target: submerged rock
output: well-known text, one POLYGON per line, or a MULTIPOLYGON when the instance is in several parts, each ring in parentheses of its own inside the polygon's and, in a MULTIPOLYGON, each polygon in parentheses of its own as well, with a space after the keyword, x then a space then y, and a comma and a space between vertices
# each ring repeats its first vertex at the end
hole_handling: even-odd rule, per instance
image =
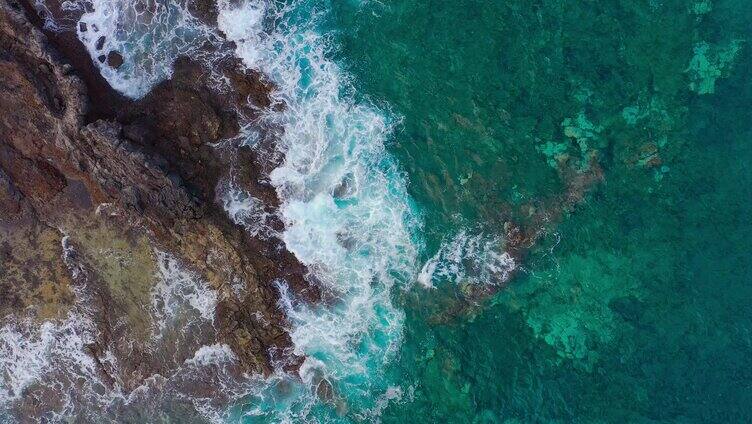
POLYGON ((694 50, 694 55, 690 61, 687 71, 691 81, 689 85, 689 89, 699 94, 711 94, 715 92, 715 85, 717 80, 726 76, 732 67, 743 44, 743 40, 732 40, 728 45, 724 46, 711 45, 705 42, 700 42, 695 45, 694 50))
POLYGON ((212 26, 216 26, 218 15, 217 5, 215 0, 188 0, 187 7, 191 14, 205 24, 212 26))

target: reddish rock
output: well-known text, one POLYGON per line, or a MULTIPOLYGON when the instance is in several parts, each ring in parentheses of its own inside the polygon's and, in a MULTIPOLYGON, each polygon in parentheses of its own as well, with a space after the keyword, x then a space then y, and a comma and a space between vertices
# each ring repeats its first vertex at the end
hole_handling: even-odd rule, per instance
MULTIPOLYGON (((249 98, 267 106, 270 87, 255 73, 238 71, 232 82, 243 92, 238 96, 226 96, 211 86, 206 70, 186 58, 177 61, 173 78, 160 84, 139 102, 122 98, 101 79, 87 52, 68 31, 45 35, 23 16, 34 11, 12 0, 0 0, 0 149, 0 254, 4 268, 0 275, 0 287, 7 301, 0 306, 0 316, 35 311, 37 317, 61 317, 73 303, 73 286, 90 297, 86 305, 100 332, 96 342, 86 348, 107 384, 133 389, 155 374, 168 375, 204 344, 226 343, 233 349, 245 371, 269 374, 272 369, 271 351, 287 354, 288 367, 297 367, 301 360, 291 355, 286 316, 278 307, 277 279, 286 279, 293 290, 312 300, 318 300, 318 290, 305 281, 306 269, 278 240, 254 238, 228 218, 217 198, 216 187, 231 172, 239 174, 242 187, 264 202, 273 214, 279 202, 275 190, 266 183, 260 160, 251 151, 229 144, 220 150, 212 144, 238 134, 238 103, 249 98), (167 334, 162 346, 146 339, 150 326, 145 308, 154 278, 154 250, 171 253, 217 293, 214 328, 200 328, 189 334, 167 334), (120 367, 113 370, 103 356, 114 354, 120 367), (121 252, 127 260, 114 260, 110 252, 121 252), (76 273, 71 272, 66 261, 75 263, 76 273), (70 251, 63 253, 63 240, 70 251)), ((43 404, 29 404, 29 409, 44 408, 43 404)))

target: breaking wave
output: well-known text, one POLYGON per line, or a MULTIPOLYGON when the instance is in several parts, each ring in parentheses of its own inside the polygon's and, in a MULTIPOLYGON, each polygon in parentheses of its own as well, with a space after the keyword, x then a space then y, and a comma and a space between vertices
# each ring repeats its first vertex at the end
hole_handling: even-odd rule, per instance
POLYGON ((482 233, 475 234, 463 229, 454 236, 444 241, 435 255, 424 264, 418 276, 418 282, 425 287, 432 288, 443 281, 454 284, 465 283, 496 285, 507 282, 518 265, 513 257, 503 250, 504 239, 498 236, 492 236, 482 233))
POLYGON ((336 64, 327 58, 328 41, 315 30, 317 10, 300 1, 280 8, 263 2, 247 1, 236 7, 224 0, 220 5, 219 28, 237 45, 236 54, 250 67, 260 69, 274 81, 278 88, 274 99, 287 107, 281 112, 269 111, 263 118, 267 125, 284 128, 277 145, 285 161, 269 175, 282 201, 281 214, 287 226, 282 237, 288 247, 311 271, 330 300, 326 306, 315 306, 298 301, 280 281, 281 303, 292 323, 291 334, 296 353, 307 357, 300 371, 303 386, 284 399, 277 396, 253 409, 253 415, 279 419, 309 419, 323 387, 332 388, 329 402, 338 414, 356 413, 376 407, 380 393, 397 393, 385 381, 381 369, 395 356, 402 337, 403 313, 391 303, 394 287, 405 288, 414 280, 418 250, 414 235, 419 223, 406 191, 404 178, 383 146, 393 130, 395 119, 387 113, 344 94, 350 86, 347 77, 336 64))
POLYGON ((91 0, 90 2, 72 1, 66 2, 70 8, 80 8, 84 12, 76 28, 79 39, 83 42, 102 74, 113 88, 131 97, 142 97, 157 83, 171 76, 173 62, 180 55, 198 55, 201 51, 198 47, 208 39, 213 39, 217 36, 193 17, 180 3, 173 1, 151 0, 138 1, 126 0, 91 0), (125 58, 122 65, 117 70, 106 64, 109 55, 116 53, 121 55, 125 58))

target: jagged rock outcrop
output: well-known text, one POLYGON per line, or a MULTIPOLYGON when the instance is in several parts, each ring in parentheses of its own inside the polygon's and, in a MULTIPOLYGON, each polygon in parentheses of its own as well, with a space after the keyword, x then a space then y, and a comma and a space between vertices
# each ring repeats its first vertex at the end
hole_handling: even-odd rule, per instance
MULTIPOLYGON (((299 360, 284 354, 291 346, 286 319, 277 304, 279 294, 272 282, 281 278, 306 298, 316 300, 319 293, 304 280, 306 269, 275 237, 255 238, 231 220, 223 210, 216 188, 231 170, 241 177, 242 188, 264 202, 269 211, 279 205, 273 188, 264 182, 256 155, 229 142, 219 149, 212 144, 239 134, 238 113, 252 116, 245 103, 249 98, 260 107, 270 107, 269 86, 258 75, 228 63, 225 68, 236 94, 223 96, 209 88, 208 73, 189 58, 177 61, 173 80, 163 82, 141 101, 130 101, 111 90, 93 70, 91 60, 67 33, 44 36, 28 4, 13 0, 0 0, 0 258, 4 266, 0 270, 0 318, 29 316, 38 321, 63 318, 84 293, 87 297, 87 310, 97 327, 99 338, 87 348, 105 381, 132 390, 153 374, 167 375, 204 344, 227 343, 248 372, 270 373, 273 350, 293 368, 299 360), (163 334, 161 343, 151 340, 155 324, 150 310, 157 274, 165 259, 161 252, 169 255, 217 295, 213 324, 202 325, 183 335, 180 331, 163 334), (114 355, 120 366, 114 367, 103 356, 114 355)), ((277 219, 272 224, 279 231, 283 224, 277 219)))

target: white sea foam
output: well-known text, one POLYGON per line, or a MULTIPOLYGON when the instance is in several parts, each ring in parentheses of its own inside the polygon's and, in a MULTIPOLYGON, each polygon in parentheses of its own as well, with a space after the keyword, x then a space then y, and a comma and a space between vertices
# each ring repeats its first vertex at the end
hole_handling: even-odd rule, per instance
POLYGON ((503 250, 504 240, 497 236, 489 236, 482 234, 470 234, 466 231, 461 231, 457 234, 443 243, 437 253, 424 264, 418 276, 418 280, 424 287, 434 287, 434 281, 447 281, 453 283, 468 283, 497 285, 507 282, 518 265, 513 257, 503 250))
POLYGON ((366 410, 361 413, 357 413, 356 416, 361 420, 367 422, 372 422, 379 423, 382 412, 391 404, 398 404, 412 401, 414 397, 414 386, 409 386, 406 391, 399 386, 389 386, 384 392, 377 397, 375 404, 372 408, 366 410))
MULTIPOLYGON (((89 386, 101 385, 95 362, 86 352, 85 347, 94 341, 96 332, 92 322, 86 317, 80 315, 72 311, 65 319, 59 322, 48 321, 36 326, 31 320, 10 321, 0 328, 0 373, 3 377, 0 381, 0 406, 6 407, 23 396, 25 390, 35 384, 52 384, 64 386, 70 390, 78 376, 83 377, 89 386), (67 379, 51 382, 46 381, 48 375, 53 372, 67 379)), ((63 397, 69 396, 64 390, 58 394, 63 397)), ((67 401, 62 401, 62 405, 69 406, 67 401)))
POLYGON ((213 344, 215 345, 203 346, 196 351, 193 357, 185 361, 186 365, 204 366, 220 364, 233 361, 237 359, 236 355, 233 352, 228 345, 224 344, 213 344))
MULTIPOLYGON (((38 323, 29 317, 14 316, 7 317, 0 331, 0 387, 0 410, 8 408, 16 401, 21 400, 27 390, 37 385, 55 391, 59 404, 49 412, 53 418, 69 415, 75 407, 72 397, 80 399, 86 398, 96 403, 103 399, 94 389, 104 387, 94 360, 88 353, 86 347, 94 342, 99 333, 89 314, 88 299, 80 285, 73 285, 72 290, 76 300, 65 317, 57 320, 38 323)), ((61 238, 62 253, 61 258, 75 281, 82 276, 82 268, 76 261, 76 252, 70 244, 68 236, 61 238)), ((116 394, 119 387, 115 387, 109 394, 116 394)))
MULTIPOLYGON (((239 399, 248 392, 248 381, 240 373, 234 376, 223 368, 236 364, 236 357, 227 345, 218 344, 200 347, 193 356, 166 376, 154 376, 147 378, 141 386, 128 393, 120 383, 117 358, 106 346, 96 361, 88 347, 103 340, 90 312, 92 300, 85 273, 77 261, 76 252, 65 237, 63 241, 63 258, 71 273, 81 278, 73 288, 75 300, 70 312, 63 319, 38 323, 29 318, 10 318, 0 329, 0 422, 8 409, 24 401, 28 389, 56 404, 46 404, 45 419, 50 422, 67 422, 75 418, 88 417, 98 422, 119 422, 116 417, 104 414, 104 410, 130 404, 137 408, 159 408, 159 403, 152 402, 152 398, 167 399, 179 399, 188 396, 198 409, 215 418, 225 416, 211 400, 192 395, 192 388, 198 384, 227 387, 226 399, 239 399), (103 382, 102 367, 113 379, 103 382)), ((154 290, 156 319, 166 323, 176 315, 191 312, 202 322, 212 322, 217 295, 192 273, 182 268, 176 258, 158 251, 159 267, 155 276, 156 286, 154 290)), ((166 326, 160 324, 155 340, 160 338, 159 329, 166 326)))
POLYGON ((269 222, 273 216, 266 209, 262 202, 251 195, 231 185, 223 191, 222 200, 224 208, 230 217, 235 223, 244 227, 248 233, 254 236, 266 238, 272 235, 278 235, 269 227, 269 222))
POLYGON ((157 317, 160 328, 164 327, 167 321, 174 319, 179 315, 185 313, 187 308, 192 308, 204 321, 213 322, 215 309, 217 302, 217 296, 216 291, 210 288, 207 282, 201 280, 198 276, 181 266, 180 262, 173 256, 165 252, 156 252, 158 268, 157 282, 152 292, 152 306, 157 317))
MULTIPOLYGON (((296 19, 293 15, 297 4, 279 10, 262 2, 246 1, 235 7, 228 1, 220 1, 219 28, 237 44, 237 53, 249 67, 261 68, 280 88, 274 97, 287 105, 283 112, 269 111, 264 117, 267 123, 285 129, 278 145, 285 158, 284 163, 271 173, 271 180, 282 200, 282 216, 287 226, 283 238, 288 248, 315 273, 325 289, 340 300, 328 307, 315 307, 297 301, 284 285, 280 283, 281 303, 292 323, 291 336, 297 353, 308 356, 301 371, 301 378, 311 386, 313 373, 329 381, 347 401, 357 404, 367 401, 373 388, 381 384, 380 370, 393 356, 401 341, 403 314, 390 300, 395 285, 407 285, 414 277, 418 250, 412 238, 417 222, 411 209, 403 178, 383 147, 392 130, 392 123, 385 113, 342 94, 348 83, 338 66, 326 57, 327 42, 314 29, 315 16, 296 19), (272 31, 260 32, 262 20, 273 26, 272 31)), ((308 389, 282 411, 277 407, 278 419, 304 416, 314 398, 308 389)))
MULTIPOLYGON (((323 379, 330 382, 338 396, 354 408, 377 415, 402 389, 385 380, 381 370, 394 356, 401 342, 404 314, 391 302, 394 289, 408 287, 417 275, 419 246, 413 237, 420 223, 412 209, 403 176, 384 148, 396 119, 388 113, 344 94, 350 86, 346 75, 326 56, 327 40, 315 30, 316 14, 303 11, 307 2, 293 2, 281 7, 282 2, 219 0, 219 28, 236 44, 236 54, 249 67, 260 69, 277 84, 273 99, 285 105, 284 110, 264 110, 261 122, 283 130, 276 146, 286 159, 270 176, 281 200, 281 216, 287 227, 281 236, 290 250, 315 274, 324 291, 338 299, 323 306, 312 306, 300 301, 279 281, 281 303, 290 319, 295 352, 307 357, 300 372, 303 385, 281 371, 246 389, 254 399, 247 413, 282 422, 306 418, 317 400, 315 384, 323 379)), ((82 16, 88 30, 78 34, 94 57, 116 50, 125 56, 125 64, 117 71, 100 64, 103 76, 117 89, 132 97, 140 97, 159 81, 171 75, 170 64, 180 54, 193 53, 196 45, 214 36, 194 21, 181 7, 167 0, 148 0, 150 13, 136 10, 135 3, 124 0, 92 0, 93 11, 82 16), (106 35, 101 51, 96 48, 100 35, 106 35)), ((211 305, 206 294, 191 291, 195 285, 191 276, 182 275, 167 259, 159 258, 162 282, 155 294, 155 307, 179 304, 185 300, 206 319, 211 305)), ((263 217, 254 200, 243 193, 227 191, 223 200, 230 216, 254 233, 263 217)), ((200 359, 214 351, 214 346, 196 353, 200 359)))
MULTIPOLYGON (((181 55, 198 55, 201 43, 213 37, 212 32, 201 24, 176 1, 166 0, 146 0, 137 2, 130 0, 87 0, 90 6, 80 19, 81 25, 77 26, 78 37, 84 44, 103 75, 114 88, 131 97, 140 97, 147 93, 152 86, 170 76, 174 60, 181 55), (124 64, 117 70, 112 68, 97 58, 115 51, 124 57, 124 64)), ((82 4, 82 0, 76 2, 82 4)))

